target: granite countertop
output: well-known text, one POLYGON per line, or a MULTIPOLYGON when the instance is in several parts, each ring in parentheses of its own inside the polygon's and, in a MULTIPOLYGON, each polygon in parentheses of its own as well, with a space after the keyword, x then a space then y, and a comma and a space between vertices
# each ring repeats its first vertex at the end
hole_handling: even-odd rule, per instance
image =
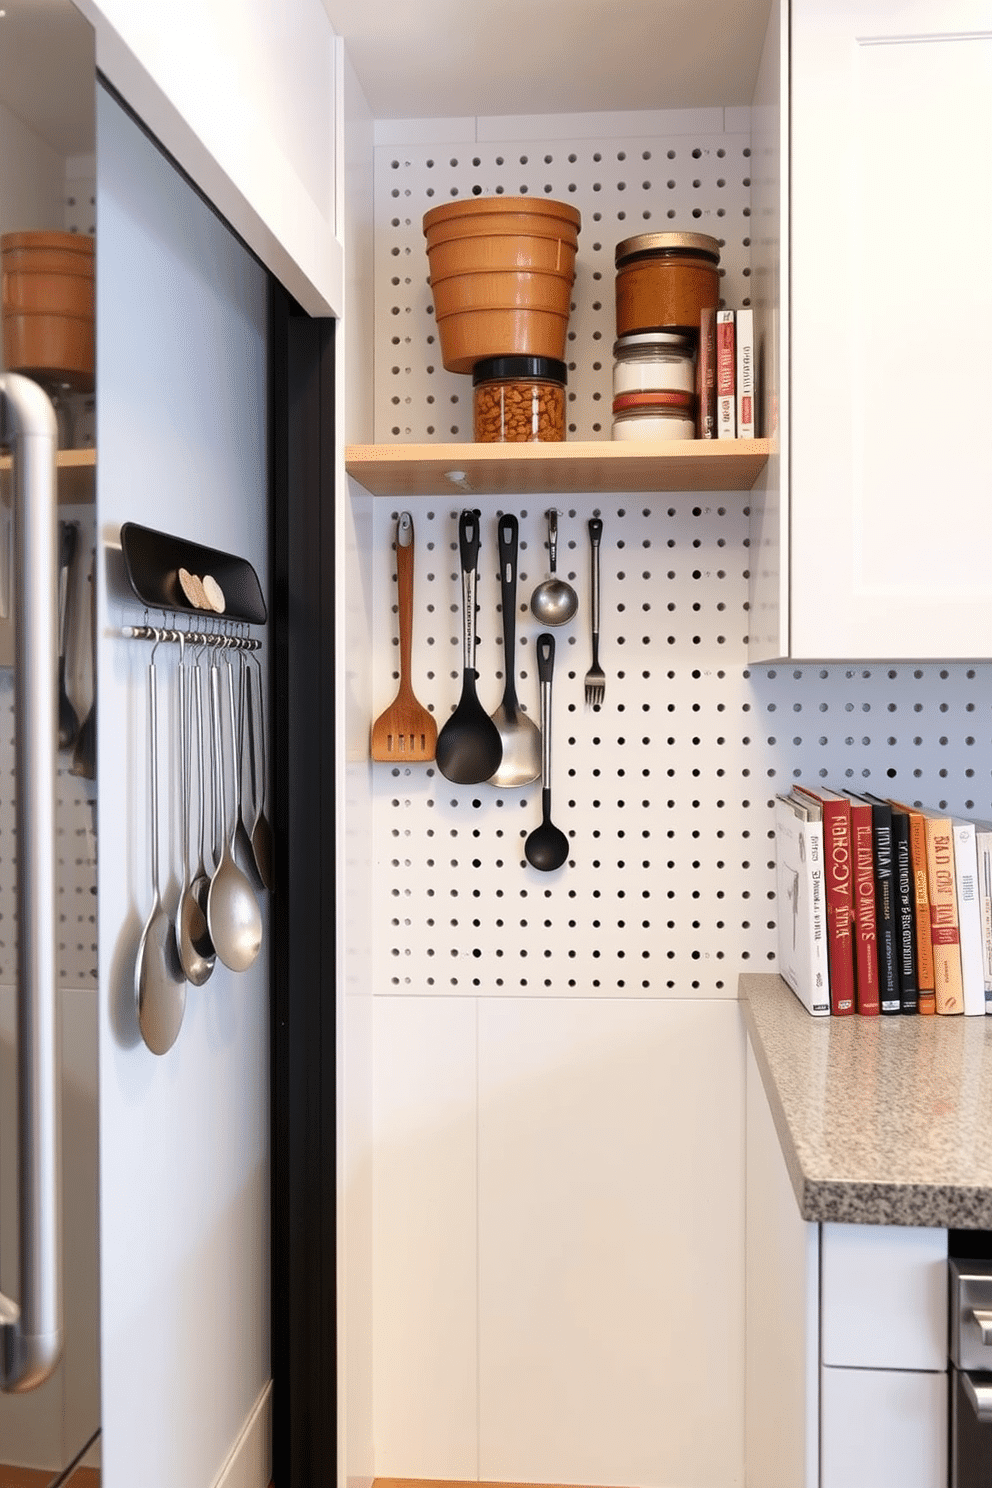
POLYGON ((806 1220, 907 1226, 992 1229, 992 1017, 812 1017, 778 975, 760 974, 740 977, 739 992, 743 1014, 802 1217, 806 1220))

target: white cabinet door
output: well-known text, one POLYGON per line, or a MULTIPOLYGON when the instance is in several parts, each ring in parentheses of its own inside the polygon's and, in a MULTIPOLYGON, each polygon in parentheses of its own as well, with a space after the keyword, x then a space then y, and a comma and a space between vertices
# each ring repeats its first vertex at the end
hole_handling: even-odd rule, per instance
POLYGON ((821 1250, 821 1354, 822 1364, 946 1372, 948 1352, 948 1230, 843 1224, 822 1225, 821 1250))
POLYGON ((821 1373, 821 1488, 947 1488, 947 1382, 945 1374, 893 1370, 824 1368, 821 1373))
POLYGON ((992 479, 988 457, 987 358, 982 330, 992 313, 989 243, 992 238, 992 133, 987 124, 992 85, 992 9, 984 0, 793 0, 791 54, 792 347, 791 352, 791 656, 799 658, 972 658, 992 654, 992 479))

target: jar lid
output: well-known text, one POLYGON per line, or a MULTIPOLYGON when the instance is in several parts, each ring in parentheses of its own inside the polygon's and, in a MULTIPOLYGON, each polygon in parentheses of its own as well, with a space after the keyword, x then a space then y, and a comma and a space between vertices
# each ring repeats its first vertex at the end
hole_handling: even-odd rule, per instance
POLYGON ((552 381, 567 384, 567 367, 565 363, 556 359, 525 355, 505 355, 483 359, 473 366, 473 386, 489 381, 503 381, 515 379, 552 381))
POLYGON ((614 414, 630 411, 649 411, 661 408, 669 408, 680 411, 693 411, 695 403, 695 395, 689 392, 678 390, 659 390, 655 391, 642 391, 620 394, 613 399, 612 409, 614 414))
POLYGON ((688 253, 703 256, 718 264, 720 256, 720 245, 717 239, 708 235, 696 233, 669 232, 643 234, 624 240, 615 249, 615 262, 618 267, 623 262, 641 254, 666 253, 688 253))
POLYGON ((653 331, 627 334, 617 339, 613 347, 613 355, 617 357, 622 351, 637 350, 649 351, 653 349, 690 353, 694 351, 693 339, 685 334, 674 332, 653 331))

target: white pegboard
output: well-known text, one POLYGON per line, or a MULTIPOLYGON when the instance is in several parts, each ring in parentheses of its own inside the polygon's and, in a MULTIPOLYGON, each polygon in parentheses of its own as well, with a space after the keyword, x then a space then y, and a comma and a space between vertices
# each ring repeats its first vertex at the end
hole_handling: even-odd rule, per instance
POLYGON ((721 301, 734 307, 749 303, 750 249, 750 136, 745 134, 619 138, 600 145, 587 139, 458 145, 379 146, 375 152, 375 438, 383 443, 472 439, 472 379, 444 371, 436 336, 422 223, 425 211, 451 197, 496 194, 549 196, 576 206, 582 216, 566 354, 568 365, 568 437, 575 440, 611 437, 612 348, 615 337, 615 251, 617 243, 640 232, 673 230, 706 232, 721 242, 721 301))
MULTIPOLYGON (((797 779, 818 779, 992 818, 992 708, 989 667, 923 665, 748 668, 748 511, 746 494, 560 497, 559 569, 579 590, 579 614, 556 634, 553 817, 571 839, 570 863, 553 874, 540 874, 524 862, 523 840, 540 818, 540 784, 517 790, 454 786, 430 766, 374 766, 375 923, 389 928, 376 940, 375 987, 383 993, 564 996, 733 997, 739 971, 766 969, 776 957, 772 797, 797 779), (581 680, 589 663, 587 519, 603 517, 602 662, 608 678, 603 709, 586 708, 581 680)), ((614 246, 622 237, 670 224, 723 238, 724 301, 746 304, 748 284, 749 139, 736 135, 542 144, 379 147, 376 152, 376 437, 384 442, 470 439, 471 381, 443 371, 434 338, 421 216, 446 195, 475 191, 544 192, 575 202, 583 216, 570 340, 570 438, 608 437, 614 319, 614 246)), ((393 529, 400 508, 412 511, 416 532, 414 686, 442 725, 460 692, 461 610, 456 504, 420 496, 402 503, 374 502, 372 545, 376 714, 391 701, 398 677, 393 529)), ((518 688, 521 701, 536 717, 538 704, 529 595, 546 571, 546 497, 483 498, 478 627, 479 694, 489 711, 503 690, 495 525, 504 508, 520 517, 518 688)))

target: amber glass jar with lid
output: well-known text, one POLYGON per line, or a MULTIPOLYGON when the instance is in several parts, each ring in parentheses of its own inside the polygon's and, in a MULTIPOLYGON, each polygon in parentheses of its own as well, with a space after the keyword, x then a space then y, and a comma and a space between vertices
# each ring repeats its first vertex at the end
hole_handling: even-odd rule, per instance
POLYGON ((473 368, 474 407, 474 439, 478 442, 552 442, 565 440, 565 392, 567 381, 567 369, 564 362, 550 358, 514 355, 483 359, 473 368))
POLYGON ((692 394, 677 390, 621 394, 613 399, 613 440, 652 440, 693 439, 695 435, 695 398, 692 394))
POLYGON ((648 332, 628 335, 617 340, 614 346, 613 389, 614 395, 632 392, 677 390, 690 393, 695 391, 695 360, 693 339, 677 332, 648 332))
POLYGON ((720 246, 717 239, 701 233, 667 232, 643 234, 624 240, 615 249, 616 277, 616 328, 618 337, 650 330, 676 330, 698 337, 701 310, 718 307, 720 246))

